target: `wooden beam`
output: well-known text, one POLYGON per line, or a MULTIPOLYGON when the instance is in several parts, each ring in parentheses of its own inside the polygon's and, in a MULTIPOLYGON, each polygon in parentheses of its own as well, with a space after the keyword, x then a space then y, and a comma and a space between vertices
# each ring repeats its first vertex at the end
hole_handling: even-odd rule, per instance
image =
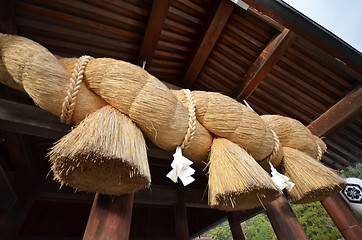
POLYGON ((325 137, 330 135, 335 132, 354 119, 359 116, 362 112, 362 87, 358 86, 333 106, 314 121, 308 126, 309 130, 315 135, 319 136, 319 137, 323 136, 325 137))
POLYGON ((139 56, 137 62, 138 65, 142 66, 143 60, 148 62, 152 60, 160 35, 161 31, 169 9, 170 0, 155 0, 152 7, 144 37, 139 56))
MULTIPOLYGON (((0 129, 3 130, 17 133, 57 140, 67 134, 71 130, 70 126, 60 123, 59 118, 42 109, 41 108, 3 99, 0 98, 0 129)), ((147 151, 149 157, 152 157, 167 160, 172 160, 172 154, 162 149, 147 141, 148 148, 147 151)))
POLYGON ((14 1, 12 0, 4 0, 0 1, 0 32, 3 33, 13 34, 17 33, 17 31, 15 15, 14 1))
POLYGON ((6 173, 1 164, 0 165, 0 195, 1 193, 0 202, 0 212, 6 211, 4 212, 9 212, 15 204, 17 200, 17 197, 13 188, 6 174, 6 173))
POLYGON ((271 223, 273 228, 276 235, 279 240, 287 240, 291 239, 298 240, 306 240, 308 239, 302 227, 291 208, 287 200, 283 195, 277 199, 266 205, 266 209, 267 215, 271 223))
POLYGON ((287 29, 285 29, 273 38, 268 44, 244 76, 240 84, 234 93, 234 98, 238 101, 248 98, 255 89, 278 61, 282 55, 286 52, 295 39, 296 35, 292 32, 287 29))
POLYGON ((241 226, 240 222, 238 222, 236 217, 235 216, 233 212, 229 212, 227 215, 228 220, 231 232, 234 240, 245 240, 245 237, 243 232, 241 226))
POLYGON ((235 4, 228 0, 221 0, 207 28, 193 56, 186 69, 185 74, 183 78, 183 85, 188 88, 192 88, 193 85, 202 68, 214 46, 235 7, 235 4))
MULTIPOLYGON (((59 183, 52 181, 49 176, 48 180, 44 178, 39 187, 38 199, 50 201, 81 202, 91 203, 95 195, 84 192, 78 192, 75 194, 73 189, 69 187, 63 187, 59 190, 59 183)), ((167 206, 172 207, 176 205, 178 201, 177 190, 174 188, 160 185, 156 185, 152 184, 151 189, 146 189, 139 191, 134 194, 134 204, 148 205, 167 206)), ((204 196, 204 190, 188 188, 184 193, 184 198, 186 207, 203 208, 211 209, 211 208, 208 204, 207 197, 204 196)))
POLYGON ((337 194, 327 198, 321 202, 323 206, 326 210, 332 219, 343 236, 347 240, 359 239, 362 235, 362 224, 344 201, 339 194, 337 194))
POLYGON ((107 239, 112 240, 128 240, 129 238, 130 229, 133 205, 133 194, 123 195, 116 197, 112 197, 104 195, 101 195, 97 193, 94 200, 90 215, 88 220, 86 229, 84 234, 83 239, 87 240, 94 239, 98 239, 103 240, 107 239))
POLYGON ((70 129, 70 127, 64 124, 60 123, 59 118, 38 107, 28 105, 2 99, 0 99, 0 128, 4 130, 11 131, 23 134, 42 137, 52 139, 58 139, 66 134, 70 129))

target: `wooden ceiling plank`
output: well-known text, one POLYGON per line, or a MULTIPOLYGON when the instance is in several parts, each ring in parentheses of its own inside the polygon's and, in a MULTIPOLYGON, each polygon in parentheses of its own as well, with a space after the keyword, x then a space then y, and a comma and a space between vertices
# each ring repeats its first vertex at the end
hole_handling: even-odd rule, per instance
POLYGON ((301 112, 306 114, 304 115, 308 115, 308 117, 316 118, 321 114, 319 114, 311 109, 305 105, 300 101, 294 97, 291 96, 285 92, 281 89, 268 82, 270 81, 264 81, 260 88, 264 90, 265 91, 272 91, 276 93, 280 96, 280 98, 284 100, 294 107, 298 109, 295 109, 301 112))
MULTIPOLYGON (((335 100, 326 94, 315 87, 314 85, 307 82, 302 79, 298 76, 293 74, 284 68, 286 67, 281 65, 280 67, 279 64, 274 66, 273 70, 277 71, 284 76, 285 76, 285 80, 291 85, 304 92, 305 93, 310 93, 312 97, 316 99, 320 102, 328 105, 335 101, 335 100)), ((280 64, 283 60, 281 58, 280 64)))
POLYGON ((327 107, 318 101, 311 97, 303 91, 301 91, 297 88, 292 85, 290 85, 285 81, 283 79, 274 68, 273 71, 268 74, 268 77, 281 88, 285 89, 294 96, 297 96, 304 104, 308 106, 315 111, 321 112, 322 113, 326 111, 327 107))
POLYGON ((283 31, 271 40, 244 76, 239 87, 235 90, 234 94, 235 100, 239 101, 243 99, 247 99, 268 73, 286 51, 293 42, 295 38, 295 34, 287 29, 284 29, 283 31))
POLYGON ((143 61, 147 61, 148 62, 152 60, 161 32, 163 26, 167 15, 170 3, 170 0, 162 1, 164 0, 155 0, 153 3, 152 9, 150 14, 149 19, 145 33, 144 38, 138 58, 137 63, 138 65, 142 65, 143 61))
POLYGON ((183 83, 187 88, 191 88, 193 85, 202 68, 214 46, 226 24, 235 7, 235 4, 228 0, 221 0, 211 20, 203 37, 186 69, 185 74, 183 78, 183 83))
POLYGON ((310 117, 299 111, 289 104, 284 101, 274 94, 271 93, 260 88, 258 88, 254 91, 263 99, 264 99, 264 103, 265 105, 267 101, 271 105, 276 106, 276 108, 281 110, 284 114, 282 115, 287 115, 287 116, 295 118, 300 121, 304 123, 310 123, 313 121, 310 117))
POLYGON ((326 139, 327 149, 334 151, 337 151, 341 153, 343 157, 345 157, 349 158, 354 161, 361 161, 359 157, 353 154, 347 149, 341 146, 337 143, 329 139, 326 139))
POLYGON ((14 1, 12 0, 4 0, 0 1, 0 32, 2 33, 13 34, 17 33, 17 29, 15 16, 14 1))
POLYGON ((335 132, 348 123, 357 117, 362 113, 362 87, 358 86, 337 103, 309 125, 308 127, 314 135, 320 136, 328 136, 335 132))

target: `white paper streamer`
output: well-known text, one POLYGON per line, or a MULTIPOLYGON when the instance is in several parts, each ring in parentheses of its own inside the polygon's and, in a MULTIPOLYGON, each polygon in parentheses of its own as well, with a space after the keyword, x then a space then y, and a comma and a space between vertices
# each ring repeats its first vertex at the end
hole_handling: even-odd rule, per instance
POLYGON ((287 189, 289 193, 292 190, 295 184, 293 182, 289 181, 290 179, 290 178, 278 172, 273 166, 271 162, 269 162, 271 168, 271 172, 272 176, 271 178, 275 184, 279 187, 280 190, 287 189))
POLYGON ((174 159, 172 163, 171 164, 172 169, 166 176, 176 183, 179 177, 184 186, 186 186, 191 183, 195 180, 191 175, 195 173, 194 169, 189 166, 193 164, 194 163, 182 155, 182 151, 180 146, 179 145, 176 149, 175 153, 173 155, 174 159))

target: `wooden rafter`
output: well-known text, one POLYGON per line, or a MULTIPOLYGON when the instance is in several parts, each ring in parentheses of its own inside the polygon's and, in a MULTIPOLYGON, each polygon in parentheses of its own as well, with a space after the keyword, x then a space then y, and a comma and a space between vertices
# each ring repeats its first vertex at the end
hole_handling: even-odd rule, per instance
POLYGON ((273 67, 284 53, 285 53, 296 37, 295 34, 287 29, 285 29, 273 38, 268 44, 244 76, 239 87, 235 90, 234 95, 235 99, 239 101, 245 99, 247 99, 273 67))
POLYGON ((17 33, 16 21, 15 16, 14 1, 12 0, 4 0, 0 1, 0 32, 3 33, 13 34, 17 33))
POLYGON ((139 56, 137 62, 138 65, 142 65, 143 61, 151 61, 153 57, 160 35, 162 28, 168 12, 170 0, 154 0, 152 8, 149 18, 142 45, 139 56))
POLYGON ((214 46, 223 29, 227 22, 235 7, 235 4, 228 0, 221 0, 206 30, 197 48, 186 69, 185 74, 183 78, 183 85, 188 88, 191 88, 202 68, 214 46))
POLYGON ((328 110, 309 125, 308 127, 314 135, 327 137, 338 130, 343 126, 354 119, 362 113, 362 87, 358 86, 337 103, 328 110))
POLYGON ((257 0, 244 0, 242 1, 251 6, 289 29, 315 45, 331 55, 335 58, 335 61, 343 61, 345 66, 348 68, 352 68, 360 74, 362 73, 362 65, 361 56, 358 51, 347 45, 340 39, 334 36, 333 34, 317 25, 316 23, 308 19, 296 11, 294 11, 284 3, 281 1, 257 0))

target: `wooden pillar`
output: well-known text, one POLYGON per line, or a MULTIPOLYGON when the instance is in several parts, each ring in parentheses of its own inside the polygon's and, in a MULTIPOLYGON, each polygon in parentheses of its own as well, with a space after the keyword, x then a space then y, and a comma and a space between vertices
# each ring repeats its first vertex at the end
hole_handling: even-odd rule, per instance
POLYGON ((134 194, 123 195, 116 197, 112 197, 104 195, 101 195, 97 193, 95 197, 87 224, 83 239, 86 240, 90 240, 94 239, 101 240, 128 240, 129 238, 133 204, 134 194))
POLYGON ((234 240, 245 240, 245 237, 242 230, 240 222, 238 221, 237 220, 233 212, 229 212, 227 215, 228 220, 231 232, 234 240))
POLYGON ((178 185, 178 202, 175 206, 175 223, 176 239, 179 240, 188 240, 189 238, 188 222, 187 218, 187 214, 184 197, 184 190, 180 183, 178 185))
POLYGON ((266 205, 266 209, 267 215, 277 236, 279 240, 287 240, 291 239, 296 240, 306 240, 308 239, 302 227, 291 208, 286 198, 283 196, 277 199, 266 205))
POLYGON ((352 211, 338 193, 325 199, 321 201, 323 206, 330 216, 345 239, 348 240, 361 239, 362 235, 362 227, 360 222, 352 211))

